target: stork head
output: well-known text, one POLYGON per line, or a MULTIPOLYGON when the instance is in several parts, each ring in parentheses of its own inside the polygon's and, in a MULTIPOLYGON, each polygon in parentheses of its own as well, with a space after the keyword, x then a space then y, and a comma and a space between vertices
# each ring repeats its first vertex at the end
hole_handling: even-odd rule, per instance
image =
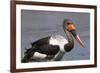
POLYGON ((75 24, 71 21, 69 19, 65 19, 63 25, 64 23, 64 27, 65 31, 67 31, 71 33, 76 40, 81 46, 82 47, 84 48, 85 47, 84 44, 77 33, 75 24))

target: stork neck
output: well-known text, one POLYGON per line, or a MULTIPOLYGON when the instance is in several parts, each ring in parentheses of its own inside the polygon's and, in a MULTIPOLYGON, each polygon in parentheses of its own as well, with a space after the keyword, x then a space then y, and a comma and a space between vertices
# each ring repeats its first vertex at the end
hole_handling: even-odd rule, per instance
POLYGON ((64 31, 68 40, 68 43, 72 45, 73 46, 74 45, 74 41, 72 35, 71 36, 70 32, 66 31, 64 27, 63 26, 64 30, 64 31))

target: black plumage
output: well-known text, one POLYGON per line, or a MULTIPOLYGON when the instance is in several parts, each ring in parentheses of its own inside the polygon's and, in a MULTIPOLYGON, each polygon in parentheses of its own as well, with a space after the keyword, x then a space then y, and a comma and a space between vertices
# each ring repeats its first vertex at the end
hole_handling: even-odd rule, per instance
POLYGON ((22 62, 28 62, 28 61, 34 54, 36 52, 43 54, 46 54, 47 55, 46 59, 50 59, 54 57, 58 52, 60 49, 58 45, 51 45, 49 44, 50 36, 45 38, 44 38, 36 41, 32 43, 31 42, 32 48, 27 49, 25 53, 24 52, 25 55, 23 59, 22 58, 22 62))

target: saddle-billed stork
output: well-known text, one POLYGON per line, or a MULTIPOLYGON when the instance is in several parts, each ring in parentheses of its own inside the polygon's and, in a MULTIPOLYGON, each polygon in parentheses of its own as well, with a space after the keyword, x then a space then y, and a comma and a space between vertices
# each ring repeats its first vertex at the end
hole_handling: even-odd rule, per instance
POLYGON ((24 53, 25 55, 23 59, 22 58, 22 62, 26 63, 24 62, 36 61, 40 61, 38 62, 45 61, 57 61, 61 60, 64 55, 66 52, 70 52, 74 47, 74 41, 73 39, 74 37, 81 46, 82 47, 84 48, 84 45, 76 31, 76 28, 73 22, 68 19, 65 19, 63 22, 63 28, 67 38, 62 37, 64 36, 58 35, 50 36, 40 39, 36 41, 31 44, 32 46, 31 48, 27 49, 25 53, 24 53))

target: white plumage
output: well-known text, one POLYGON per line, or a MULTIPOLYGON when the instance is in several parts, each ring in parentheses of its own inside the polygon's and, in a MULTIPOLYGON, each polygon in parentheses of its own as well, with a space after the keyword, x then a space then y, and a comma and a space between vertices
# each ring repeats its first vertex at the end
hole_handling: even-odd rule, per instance
POLYGON ((34 55, 35 58, 46 58, 47 55, 46 54, 38 53, 40 52, 35 52, 34 55))
POLYGON ((64 45, 68 43, 68 42, 63 36, 59 35, 54 35, 52 36, 51 37, 49 43, 49 44, 54 45, 59 45, 60 49, 60 51, 65 52, 64 47, 64 45))

